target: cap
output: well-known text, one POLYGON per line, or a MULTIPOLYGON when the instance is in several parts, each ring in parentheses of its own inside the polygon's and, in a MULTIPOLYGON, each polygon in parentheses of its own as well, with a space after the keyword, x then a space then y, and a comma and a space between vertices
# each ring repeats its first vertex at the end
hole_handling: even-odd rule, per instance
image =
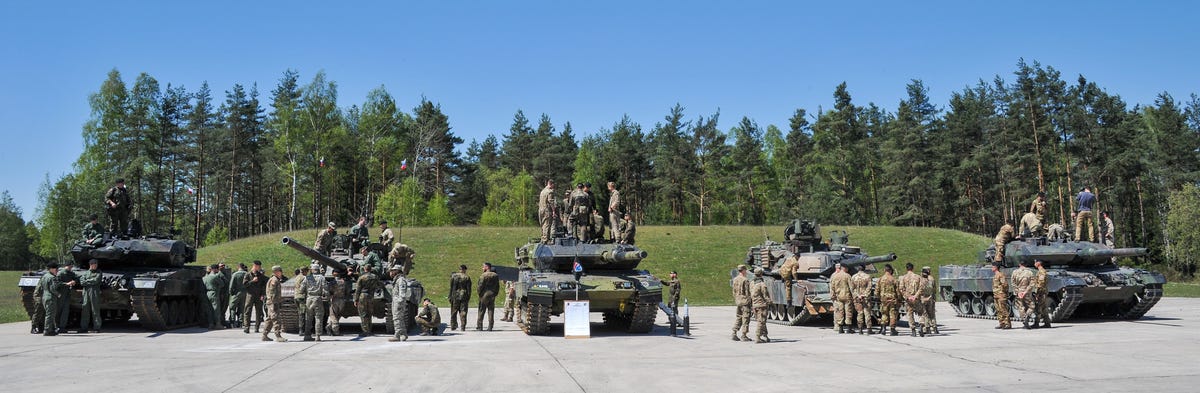
POLYGON ((300 266, 300 271, 304 272, 306 271, 310 271, 310 266, 302 266, 301 268, 300 266))
POLYGON ((97 214, 93 213, 90 213, 88 217, 89 220, 93 220, 93 221, 98 219, 98 218, 97 214))
POLYGON ((89 265, 94 264, 99 264, 99 263, 98 259, 90 259, 88 262, 89 265))
POLYGON ((332 228, 336 228, 337 225, 333 222, 332 221, 328 223, 328 227, 332 228))
POLYGON ((282 267, 278 265, 274 265, 273 267, 272 265, 272 271, 275 271, 282 272, 282 267))
POLYGON ((765 273, 764 272, 762 268, 757 268, 754 270, 754 274, 757 276, 761 276, 765 273))
POLYGON ((483 265, 489 268, 489 270, 493 266, 491 262, 484 262, 483 265))
POLYGON ((254 260, 253 263, 253 265, 257 265, 261 266, 262 264, 262 262, 258 260, 254 260))
POLYGON ((386 225, 389 223, 385 220, 382 220, 380 223, 380 225, 386 225))
POLYGON ((676 274, 677 276, 677 272, 675 271, 671 271, 670 274, 676 274))
MULTIPOLYGON (((402 267, 399 265, 392 265, 389 269, 389 271, 402 271, 402 267)), ((366 268, 366 266, 363 267, 366 268)))
POLYGON ((72 260, 67 260, 61 264, 64 266, 74 266, 74 261, 72 260))
POLYGON ((467 270, 467 266, 464 264, 460 264, 459 269, 462 270, 467 270))
POLYGON ((47 269, 55 269, 59 267, 59 265, 55 262, 49 262, 46 266, 47 269))
POLYGON ((737 270, 739 271, 743 271, 747 270, 747 266, 743 264, 741 264, 737 266, 737 270))
POLYGON ((925 266, 923 267, 922 268, 922 272, 929 272, 931 271, 931 267, 929 266, 925 266))
POLYGON ((125 183, 125 180, 122 178, 117 178, 114 183, 121 184, 125 183))

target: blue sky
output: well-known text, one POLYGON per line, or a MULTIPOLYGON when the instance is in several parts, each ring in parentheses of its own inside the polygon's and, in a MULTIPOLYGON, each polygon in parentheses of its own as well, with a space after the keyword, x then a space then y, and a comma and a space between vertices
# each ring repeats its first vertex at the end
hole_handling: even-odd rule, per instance
POLYGON ((522 108, 531 119, 546 112, 559 127, 569 120, 579 136, 610 126, 625 113, 648 130, 677 102, 684 106, 690 119, 720 110, 723 129, 747 115, 762 125, 785 125, 795 108, 831 107, 833 87, 845 80, 855 101, 894 109, 910 79, 923 79, 935 103, 944 106, 952 92, 998 74, 1009 79, 1019 57, 1056 67, 1069 82, 1080 73, 1131 103, 1150 103, 1163 90, 1181 99, 1200 90, 1200 73, 1196 72, 1199 2, 985 2, 981 1, 873 2, 544 1, 530 2, 400 1, 362 2, 244 1, 232 2, 8 2, 0 8, 0 136, 5 142, 0 151, 0 189, 8 189, 28 220, 35 215, 38 187, 47 175, 54 179, 69 171, 83 146, 79 131, 90 115, 86 97, 96 91, 110 69, 118 68, 130 85, 138 73, 147 72, 161 83, 195 90, 206 80, 218 98, 234 84, 255 85, 265 97, 286 69, 296 69, 305 83, 320 69, 338 84, 340 106, 360 105, 369 90, 383 84, 407 111, 424 97, 441 104, 456 134, 468 141, 506 132, 515 111, 522 108))

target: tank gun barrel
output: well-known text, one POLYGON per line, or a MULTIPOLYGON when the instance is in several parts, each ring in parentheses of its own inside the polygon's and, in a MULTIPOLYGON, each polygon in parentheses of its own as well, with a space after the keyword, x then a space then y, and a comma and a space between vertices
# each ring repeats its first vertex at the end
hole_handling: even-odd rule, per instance
POLYGON ((344 275, 349 271, 349 267, 342 263, 327 256, 321 254, 317 251, 302 245, 292 239, 283 236, 282 243, 298 251, 313 260, 328 268, 333 269, 344 275))
POLYGON ((647 252, 643 250, 632 250, 628 251, 620 251, 606 252, 601 255, 604 262, 611 263, 638 262, 647 257, 647 252))
POLYGON ((853 265, 863 265, 894 261, 898 258, 895 253, 888 253, 890 254, 870 257, 866 258, 859 262, 853 263, 853 265))
POLYGON ((1088 259, 1122 257, 1134 257, 1143 256, 1148 254, 1148 248, 1114 248, 1112 249, 1088 249, 1080 250, 1075 254, 1081 258, 1088 259))

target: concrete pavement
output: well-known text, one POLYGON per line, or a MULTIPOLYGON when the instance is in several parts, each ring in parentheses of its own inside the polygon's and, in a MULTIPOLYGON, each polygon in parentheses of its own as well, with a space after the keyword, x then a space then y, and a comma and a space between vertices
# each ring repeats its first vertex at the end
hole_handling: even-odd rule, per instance
POLYGON ((773 343, 763 344, 730 341, 733 307, 692 307, 693 336, 685 338, 667 337, 663 315, 651 335, 630 335, 603 329, 599 314, 593 314, 592 339, 562 339, 560 326, 551 330, 556 336, 529 337, 510 323, 498 322, 494 332, 457 332, 435 337, 414 336, 406 343, 390 343, 381 335, 360 339, 353 336, 330 337, 324 342, 302 342, 293 334, 289 343, 261 342, 257 334, 243 334, 240 329, 212 331, 185 329, 161 333, 140 332, 135 323, 112 326, 100 334, 30 335, 28 323, 0 324, 0 391, 160 391, 213 392, 339 391, 636 392, 667 390, 695 392, 765 391, 966 390, 1005 391, 1055 390, 1078 391, 1193 391, 1200 382, 1200 299, 1165 298, 1139 321, 1068 321, 1048 330, 994 330, 995 321, 955 318, 946 303, 938 303, 942 335, 922 338, 879 336, 840 335, 826 327, 768 325, 773 343))

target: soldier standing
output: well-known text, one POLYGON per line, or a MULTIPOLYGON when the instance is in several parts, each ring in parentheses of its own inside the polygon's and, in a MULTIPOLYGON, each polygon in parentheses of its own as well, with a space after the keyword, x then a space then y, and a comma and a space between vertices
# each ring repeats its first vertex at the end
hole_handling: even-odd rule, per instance
POLYGON ((351 243, 351 253, 358 253, 359 249, 369 244, 369 234, 365 216, 360 216, 358 219, 357 224, 351 227, 349 234, 351 243))
POLYGON ((223 327, 221 301, 221 293, 227 286, 217 264, 211 264, 208 269, 209 273, 202 278, 206 289, 209 306, 209 329, 220 329, 223 327))
POLYGON ((1005 245, 1014 239, 1014 230, 1011 219, 1006 219, 1004 224, 994 238, 995 251, 994 262, 1003 262, 1005 251, 1005 245))
POLYGON ((230 298, 228 306, 229 315, 235 327, 243 327, 248 321, 243 320, 245 301, 245 278, 248 274, 248 267, 243 263, 238 264, 239 269, 231 275, 229 285, 229 296, 230 298))
POLYGON ((906 263, 906 274, 899 279, 899 288, 905 300, 908 311, 908 321, 911 336, 917 336, 917 316, 921 315, 924 311, 924 307, 920 304, 920 296, 922 283, 921 277, 913 272, 914 267, 912 263, 906 263))
POLYGON ((1038 317, 1034 320, 1032 328, 1040 328, 1038 327, 1050 328, 1050 314, 1047 301, 1048 291, 1048 279, 1046 271, 1041 260, 1036 260, 1034 262, 1037 272, 1034 280, 1035 286, 1035 309, 1038 317), (1039 318, 1042 323, 1039 327, 1039 318))
POLYGON ((110 225, 109 232, 114 235, 122 235, 126 233, 129 223, 129 217, 132 203, 128 192, 125 185, 124 179, 119 178, 115 180, 115 185, 108 190, 105 196, 106 211, 110 219, 110 225))
MULTIPOLYGON (((34 310, 31 316, 31 334, 40 334, 44 332, 44 325, 46 321, 46 314, 43 302, 44 292, 39 280, 39 285, 35 285, 33 293, 34 310)), ((54 265, 57 270, 57 264, 50 263, 54 265)))
POLYGON ((423 298, 422 305, 415 319, 416 323, 421 326, 422 330, 421 335, 437 336, 441 321, 440 318, 440 312, 436 306, 432 302, 429 298, 423 298))
POLYGON ((558 214, 556 204, 554 198, 554 183, 552 179, 547 179, 546 184, 539 194, 538 203, 538 212, 539 222, 541 226, 541 242, 549 244, 552 233, 555 226, 554 222, 558 214))
POLYGON ((894 268, 889 264, 885 264, 885 274, 878 280, 875 290, 876 294, 880 301, 881 316, 880 323, 880 334, 885 334, 884 325, 890 327, 890 332, 892 336, 897 336, 896 326, 899 316, 898 312, 900 297, 900 292, 898 281, 894 276, 894 268))
POLYGON ((1114 228, 1113 223, 1110 217, 1110 213, 1106 211, 1102 213, 1102 224, 1101 222, 1102 230, 1102 243, 1110 247, 1114 246, 1114 228))
POLYGON ((503 305, 504 309, 504 314, 500 321, 513 322, 514 310, 516 303, 516 296, 515 283, 512 281, 504 281, 505 285, 505 300, 503 305))
MULTIPOLYGON (((619 192, 615 187, 615 183, 611 181, 607 183, 607 188, 610 194, 609 200, 608 211, 609 219, 611 227, 611 233, 613 241, 618 241, 618 239, 623 239, 623 231, 618 230, 621 220, 623 208, 619 192)), ((628 221, 629 219, 628 215, 625 215, 624 219, 628 221)))
POLYGON ((834 316, 834 327, 839 334, 844 333, 848 330, 850 333, 854 333, 853 326, 853 301, 850 275, 845 271, 845 267, 838 263, 836 268, 836 272, 832 275, 829 282, 831 294, 833 298, 834 316), (850 325, 849 329, 845 327, 850 325))
POLYGON ((1019 262, 1020 267, 1012 274, 1013 290, 1017 296, 1016 301, 1019 307, 1021 321, 1025 329, 1030 329, 1030 314, 1033 313, 1035 292, 1034 274, 1027 266, 1026 262, 1023 260, 1019 262))
POLYGON ((350 281, 346 279, 341 271, 334 269, 331 273, 333 276, 333 283, 329 291, 329 313, 327 322, 331 335, 336 336, 340 336, 340 319, 344 314, 345 304, 351 295, 350 290, 351 288, 350 281))
POLYGON ((619 237, 616 238, 618 243, 632 245, 635 243, 636 225, 633 221, 631 215, 625 212, 623 221, 621 221, 618 233, 619 237))
POLYGON ((482 268, 483 272, 480 277, 478 287, 479 309, 477 319, 477 330, 482 330, 483 322, 485 313, 487 314, 488 326, 487 331, 493 330, 494 320, 494 309, 495 298, 499 292, 499 275, 492 271, 492 266, 490 262, 485 262, 482 268))
POLYGON ((757 325, 755 343, 762 343, 770 341, 768 334, 766 323, 767 319, 767 308, 770 303, 770 299, 768 291, 763 279, 763 268, 756 268, 754 281, 751 290, 751 301, 753 308, 753 312, 757 325))
POLYGON ((267 282, 265 288, 265 299, 267 311, 267 317, 264 328, 262 332, 262 341, 271 341, 268 337, 268 332, 274 330, 276 342, 287 342, 286 338, 281 336, 282 326, 278 319, 279 317, 279 309, 282 303, 283 299, 281 292, 281 286, 284 280, 282 268, 277 265, 272 267, 272 276, 267 282))
POLYGON ((581 241, 587 243, 590 239, 591 228, 589 223, 592 213, 592 208, 593 204, 589 195, 584 189, 583 183, 579 183, 576 190, 570 195, 570 203, 571 225, 575 236, 581 241))
MULTIPOLYGON (((362 332, 358 335, 361 337, 372 335, 372 317, 370 311, 374 303, 374 296, 377 291, 383 288, 383 284, 375 274, 373 274, 368 266, 361 266, 360 273, 354 295, 354 303, 358 312, 361 321, 360 324, 362 332)), ((399 271, 398 266, 392 266, 392 270, 399 271)), ((396 321, 394 313, 393 320, 396 321)), ((393 294, 393 299, 395 298, 395 294, 393 294)))
POLYGON ((390 249, 393 245, 395 238, 394 233, 391 228, 388 227, 388 223, 386 220, 382 220, 379 225, 380 225, 381 234, 379 236, 379 242, 384 245, 386 249, 390 249))
POLYGON ((1029 211, 1035 214, 1035 217, 1037 221, 1038 233, 1034 233, 1034 235, 1038 235, 1042 234, 1041 231, 1044 227, 1046 206, 1045 196, 1045 192, 1039 191, 1035 199, 1031 204, 1029 211))
POLYGON ((995 329, 1011 329, 1011 318, 1007 298, 1009 290, 1009 282, 1002 269, 1000 263, 993 262, 992 269, 994 275, 992 285, 994 302, 996 309, 996 314, 1000 324, 995 329))
POLYGON ((1096 200, 1095 195, 1091 193, 1089 187, 1084 187, 1077 196, 1078 212, 1075 218, 1075 241, 1080 241, 1086 225, 1086 229, 1088 233, 1087 241, 1091 242, 1095 242, 1095 232, 1094 219, 1092 210, 1096 200))
POLYGON ((66 333, 67 324, 69 319, 71 300, 74 290, 79 285, 78 276, 73 270, 74 265, 72 261, 67 261, 64 268, 58 271, 57 280, 64 285, 59 286, 59 294, 57 306, 57 323, 56 328, 59 333, 66 333))
POLYGON ((669 293, 667 303, 668 307, 678 316, 678 306, 681 295, 681 284, 676 271, 671 271, 669 280, 662 282, 663 285, 669 289, 669 293))
POLYGON ((243 313, 242 320, 244 333, 248 334, 251 319, 253 313, 255 323, 255 332, 258 333, 264 318, 263 304, 266 285, 269 279, 262 270, 262 263, 258 260, 254 260, 250 272, 243 276, 244 300, 243 313))
POLYGON ((856 267, 857 272, 851 277, 851 288, 855 313, 859 330, 859 334, 872 334, 872 322, 869 314, 870 310, 869 299, 871 291, 871 276, 861 267, 856 267))
POLYGON ((99 333, 102 325, 102 319, 100 311, 100 298, 101 288, 103 284, 102 274, 99 270, 99 262, 96 258, 89 260, 89 269, 80 274, 78 280, 83 289, 80 332, 84 332, 99 333))
POLYGON ((60 301, 61 293, 60 288, 62 284, 57 277, 59 270, 57 263, 50 262, 47 266, 47 272, 40 279, 35 293, 41 293, 41 302, 44 312, 44 319, 42 323, 44 336, 53 336, 58 334, 58 302, 60 301))
POLYGON ((333 242, 336 235, 336 224, 332 221, 328 223, 327 227, 318 233, 313 249, 324 255, 328 256, 333 242))
POLYGON ((306 301, 304 305, 306 312, 303 331, 304 334, 303 341, 314 341, 311 333, 315 332, 315 341, 321 341, 321 337, 324 331, 324 326, 326 319, 326 309, 329 298, 329 293, 326 280, 323 276, 312 273, 310 269, 309 271, 304 271, 305 275, 300 281, 297 287, 296 292, 304 292, 306 301))
POLYGON ((747 267, 744 265, 737 266, 737 274, 732 281, 732 292, 736 308, 736 314, 732 337, 733 341, 750 341, 747 335, 749 327, 749 322, 751 314, 750 284, 746 277, 746 271, 747 267))
POLYGON ((222 276, 223 280, 222 287, 219 294, 221 298, 221 307, 218 309, 223 327, 227 328, 231 327, 231 321, 227 318, 226 314, 230 304, 231 296, 229 289, 232 278, 232 273, 225 263, 218 263, 218 273, 222 276))
POLYGON ((932 334, 940 334, 936 318, 936 282, 931 276, 931 267, 925 265, 922 269, 920 298, 924 313, 925 319, 925 333, 932 331, 932 334))
POLYGON ((408 311, 408 303, 414 295, 402 267, 394 265, 388 270, 393 280, 391 291, 392 292, 391 313, 395 329, 394 336, 388 339, 389 342, 393 342, 406 341, 408 337, 407 333, 408 329, 409 316, 408 311))
POLYGON ((93 213, 89 215, 89 222, 82 228, 82 237, 84 243, 91 246, 98 247, 102 245, 105 231, 102 225, 98 223, 97 215, 93 213))
POLYGON ((471 279, 467 273, 467 265, 461 264, 458 272, 452 274, 450 282, 450 292, 448 296, 451 309, 451 330, 456 330, 461 323, 462 331, 466 331, 467 325, 467 310, 469 306, 469 301, 471 297, 472 286, 471 279))
POLYGON ((309 338, 311 334, 308 330, 310 315, 307 310, 307 291, 302 290, 298 285, 303 283, 306 278, 311 275, 311 266, 302 266, 297 273, 299 280, 297 286, 294 291, 293 297, 295 301, 297 309, 297 318, 298 334, 309 338))

